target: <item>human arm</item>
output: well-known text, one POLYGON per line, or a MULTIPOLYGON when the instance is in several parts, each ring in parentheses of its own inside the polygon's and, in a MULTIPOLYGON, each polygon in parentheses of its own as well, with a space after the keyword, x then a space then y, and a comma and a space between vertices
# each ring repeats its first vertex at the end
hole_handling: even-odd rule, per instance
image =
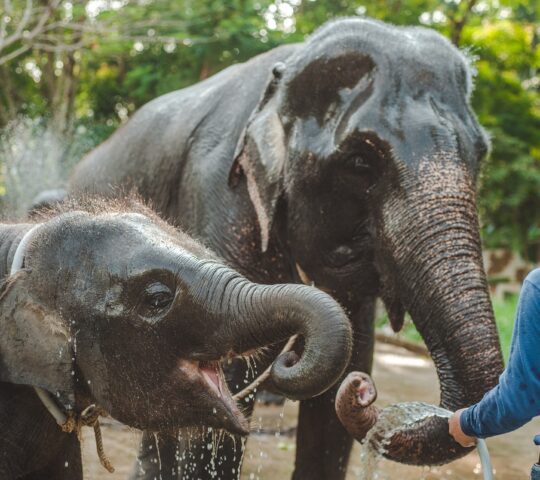
POLYGON ((501 376, 498 385, 486 394, 480 402, 463 411, 457 412, 449 421, 451 432, 458 443, 470 443, 470 437, 484 438, 509 432, 518 428, 540 414, 540 268, 530 273, 525 280, 518 305, 509 361, 507 367, 501 376))

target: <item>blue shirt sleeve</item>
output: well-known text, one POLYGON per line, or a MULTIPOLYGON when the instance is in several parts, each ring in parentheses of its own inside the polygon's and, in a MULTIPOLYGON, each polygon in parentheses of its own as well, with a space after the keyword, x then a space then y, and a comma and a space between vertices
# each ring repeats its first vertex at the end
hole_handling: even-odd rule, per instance
POLYGON ((460 420, 461 428, 465 434, 480 438, 484 438, 509 432, 518 428, 540 414, 540 269, 536 269, 529 273, 523 285, 519 299, 513 333, 509 360, 506 368, 499 378, 499 384, 487 393, 480 402, 463 411, 460 420))

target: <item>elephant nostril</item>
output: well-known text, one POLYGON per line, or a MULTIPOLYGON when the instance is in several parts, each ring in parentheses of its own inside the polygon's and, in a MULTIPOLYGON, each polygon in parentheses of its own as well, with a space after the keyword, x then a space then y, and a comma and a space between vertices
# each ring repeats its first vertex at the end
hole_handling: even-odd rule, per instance
POLYGON ((364 408, 369 406, 376 400, 377 394, 376 389, 370 377, 366 374, 356 372, 355 378, 350 379, 349 387, 354 392, 353 397, 353 403, 364 408))
POLYGON ((276 360, 276 364, 279 360, 279 363, 288 368, 292 367, 293 366, 299 361, 299 357, 295 352, 291 351, 290 351, 280 355, 276 360))
POLYGON ((371 399, 372 395, 372 391, 370 387, 370 386, 365 383, 361 383, 361 384, 357 390, 357 396, 358 400, 361 405, 365 405, 371 399))

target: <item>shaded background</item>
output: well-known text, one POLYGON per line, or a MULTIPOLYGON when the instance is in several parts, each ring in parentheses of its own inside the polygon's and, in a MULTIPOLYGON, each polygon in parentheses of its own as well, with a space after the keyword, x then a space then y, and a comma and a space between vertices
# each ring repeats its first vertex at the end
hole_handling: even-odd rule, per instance
POLYGON ((397 24, 422 25, 437 29, 470 55, 477 69, 476 88, 472 101, 481 122, 492 135, 493 150, 483 169, 480 203, 485 244, 489 247, 508 247, 535 261, 540 255, 540 59, 540 0, 468 0, 274 0, 0 0, 0 128, 4 129, 0 152, 5 183, 14 187, 7 194, 11 209, 21 210, 32 192, 22 192, 17 189, 35 189, 8 178, 10 164, 21 164, 21 156, 31 156, 25 161, 44 165, 40 180, 47 186, 58 184, 66 177, 68 168, 93 146, 103 140, 141 105, 159 95, 197 82, 236 62, 240 62, 282 43, 300 41, 328 19, 346 15, 369 16, 397 24), (37 136, 39 145, 31 144, 37 136))
MULTIPOLYGON (((0 207, 5 217, 22 217, 34 196, 44 189, 61 186, 66 181, 71 167, 91 148, 105 139, 141 105, 164 93, 198 82, 234 63, 241 62, 285 42, 300 42, 326 20, 339 16, 369 16, 400 25, 424 25, 438 30, 469 55, 476 71, 473 106, 492 139, 492 151, 483 166, 480 184, 480 209, 487 273, 495 299, 496 314, 505 355, 510 341, 517 292, 522 279, 540 257, 540 0, 529 0, 287 0, 0 0, 0 207)), ((421 341, 410 322, 402 334, 411 341, 421 341)), ((378 326, 384 326, 385 320, 383 312, 378 326)))
MULTIPOLYGON (((22 217, 34 196, 42 190, 64 185, 71 167, 87 152, 125 122, 138 107, 161 94, 193 84, 229 66, 284 43, 301 41, 327 20, 338 16, 369 16, 400 25, 422 25, 436 29, 467 53, 476 71, 473 107, 492 139, 492 151, 482 167, 479 202, 486 263, 503 350, 507 358, 519 285, 526 274, 540 258, 540 0, 369 0, 35 0, 0 0, 0 209, 5 217, 22 217)), ((503 479, 517 469, 509 459, 514 459, 524 467, 514 478, 523 478, 530 464, 529 430, 501 439, 497 455, 503 479)), ((434 373, 423 373, 417 378, 408 370, 413 387, 410 395, 400 398, 408 390, 391 378, 381 380, 383 391, 389 391, 387 402, 417 397, 434 402, 429 393, 436 383, 434 373)), ((397 341, 421 344, 422 340, 409 320, 397 341)), ((270 457, 279 459, 272 468, 289 468, 291 453, 284 453, 283 461, 270 450, 270 457)), ((380 335, 385 335, 387 320, 382 310, 377 321, 380 335)), ((425 478, 462 478, 443 469, 441 475, 428 473, 425 478)), ((474 466, 462 465, 465 478, 470 478, 474 466)), ((124 439, 112 437, 118 447, 124 445, 124 439)), ((295 443, 276 441, 274 448, 295 443)), ((265 449, 251 447, 256 456, 265 449)))

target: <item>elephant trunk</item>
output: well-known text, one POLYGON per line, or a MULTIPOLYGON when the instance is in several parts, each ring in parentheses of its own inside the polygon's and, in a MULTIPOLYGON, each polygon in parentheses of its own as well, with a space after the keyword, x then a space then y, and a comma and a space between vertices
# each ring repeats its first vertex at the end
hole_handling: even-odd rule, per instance
POLYGON ((291 399, 305 399, 321 394, 333 385, 342 374, 349 361, 352 345, 352 335, 349 320, 338 303, 322 291, 302 285, 262 285, 251 282, 226 267, 218 267, 214 277, 214 287, 204 289, 215 297, 209 304, 219 305, 215 312, 220 318, 219 326, 213 334, 209 342, 214 349, 223 351, 225 347, 237 354, 280 342, 298 333, 304 340, 303 352, 298 360, 294 354, 282 354, 273 362, 270 379, 275 389, 291 399))
MULTIPOLYGON (((394 285, 391 289, 404 310, 408 311, 427 345, 435 364, 440 382, 441 407, 454 411, 478 402, 486 392, 495 386, 503 365, 493 312, 489 297, 486 276, 483 270, 474 186, 464 171, 449 164, 437 171, 424 172, 415 190, 409 190, 406 201, 394 203, 392 211, 387 210, 385 219, 387 240, 393 242, 394 274, 394 285)), ((392 437, 385 454, 390 459, 404 463, 420 465, 444 464, 468 452, 449 437, 447 419, 433 417, 416 426, 397 433, 392 437)))
POLYGON ((374 404, 377 396, 377 392, 372 380, 368 374, 355 371, 350 373, 343 381, 338 390, 335 401, 336 412, 339 419, 351 436, 360 442, 363 441, 369 431, 375 424, 380 413, 374 404))

